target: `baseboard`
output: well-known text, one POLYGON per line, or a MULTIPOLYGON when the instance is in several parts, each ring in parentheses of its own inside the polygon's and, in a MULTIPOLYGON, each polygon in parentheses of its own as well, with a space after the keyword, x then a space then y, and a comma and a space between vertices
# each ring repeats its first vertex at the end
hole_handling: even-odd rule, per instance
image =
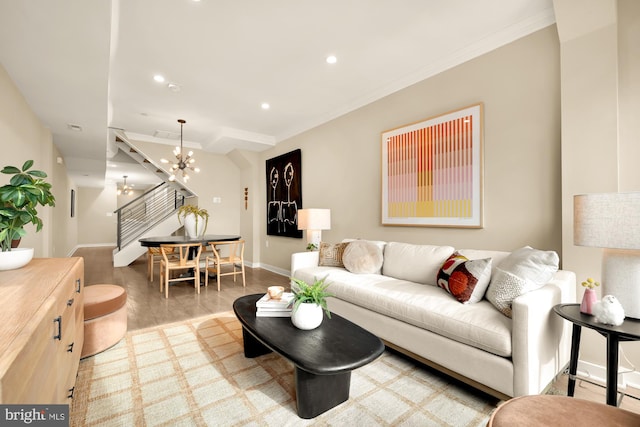
POLYGON ((81 248, 100 247, 117 247, 116 243, 102 243, 98 244, 83 244, 77 245, 68 253, 68 257, 72 257, 76 250, 77 250, 81 248))
POLYGON ((254 268, 261 268, 272 272, 283 276, 290 277, 290 271, 281 268, 266 264, 259 263, 255 263, 257 264, 254 264, 254 268))
MULTIPOLYGON (((591 363, 580 360, 578 361, 577 376, 606 387, 606 367, 604 366, 591 363)), ((618 379, 618 389, 624 389, 628 386, 638 389, 640 389, 640 372, 635 371, 631 372, 627 372, 629 368, 623 367, 619 367, 618 372, 619 372, 618 379)))

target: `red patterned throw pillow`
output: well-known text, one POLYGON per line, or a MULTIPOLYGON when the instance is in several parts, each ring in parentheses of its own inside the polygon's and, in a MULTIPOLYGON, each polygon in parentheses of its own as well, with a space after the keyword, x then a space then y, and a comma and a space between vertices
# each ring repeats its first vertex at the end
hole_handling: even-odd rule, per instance
POLYGON ((491 258, 475 260, 470 260, 456 251, 443 264, 438 273, 437 282, 438 286, 444 289, 456 298, 460 303, 476 303, 482 299, 486 291, 490 281, 491 275, 491 258))

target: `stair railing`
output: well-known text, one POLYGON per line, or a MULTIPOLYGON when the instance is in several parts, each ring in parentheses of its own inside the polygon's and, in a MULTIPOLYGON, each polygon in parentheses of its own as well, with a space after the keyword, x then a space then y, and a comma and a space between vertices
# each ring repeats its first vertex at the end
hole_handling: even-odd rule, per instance
POLYGON ((118 250, 141 237, 144 233, 163 220, 176 212, 177 209, 185 203, 185 196, 176 189, 165 182, 163 182, 120 208, 113 212, 117 215, 117 246, 118 250))

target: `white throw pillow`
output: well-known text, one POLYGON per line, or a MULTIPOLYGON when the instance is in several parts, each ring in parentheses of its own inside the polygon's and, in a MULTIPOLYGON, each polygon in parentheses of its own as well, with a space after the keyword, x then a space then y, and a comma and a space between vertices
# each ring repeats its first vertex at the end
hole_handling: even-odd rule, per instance
POLYGON ((379 273, 381 269, 383 261, 383 253, 379 246, 371 242, 361 240, 357 240, 349 243, 345 249, 342 258, 345 268, 352 273, 361 274, 368 274, 379 273))
POLYGON ((558 269, 559 263, 559 257, 555 251, 541 251, 527 246, 513 252, 498 265, 494 272, 485 297, 501 312, 511 318, 512 303, 514 299, 521 295, 544 286, 553 276, 558 269))

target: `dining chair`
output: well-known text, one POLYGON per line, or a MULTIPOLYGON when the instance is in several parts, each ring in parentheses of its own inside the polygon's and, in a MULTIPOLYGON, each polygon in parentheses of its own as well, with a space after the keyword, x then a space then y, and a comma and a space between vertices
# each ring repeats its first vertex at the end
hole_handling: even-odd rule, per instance
POLYGON ((207 287, 210 273, 216 273, 218 291, 220 291, 220 280, 221 276, 233 275, 234 283, 238 274, 242 274, 243 287, 246 287, 245 278, 244 255, 244 240, 237 240, 233 241, 212 241, 207 243, 211 249, 213 256, 207 256, 205 260, 205 287, 207 287), (231 265, 234 270, 224 273, 221 272, 221 266, 231 265), (220 253, 227 254, 224 256, 220 253))
POLYGON ((168 289, 171 282, 184 281, 188 281, 193 280, 197 293, 200 294, 200 257, 202 246, 200 243, 184 243, 182 244, 164 244, 160 246, 162 258, 160 265, 160 292, 165 291, 165 298, 168 298, 168 289), (170 272, 174 270, 186 270, 185 273, 176 278, 170 278, 170 272))
MULTIPOLYGON (((154 268, 156 263, 159 264, 162 259, 162 256, 159 245, 158 247, 148 247, 147 256, 148 275, 149 279, 147 279, 151 282, 153 281, 154 273, 154 268)), ((169 253, 173 258, 175 252, 172 248, 169 253)))

